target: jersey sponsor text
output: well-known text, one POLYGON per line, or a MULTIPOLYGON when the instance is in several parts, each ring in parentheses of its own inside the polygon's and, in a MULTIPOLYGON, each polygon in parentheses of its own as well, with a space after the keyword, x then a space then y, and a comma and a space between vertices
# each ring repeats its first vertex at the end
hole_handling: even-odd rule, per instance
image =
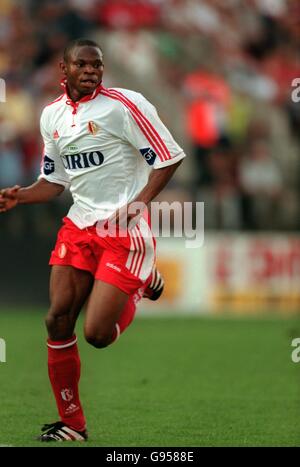
POLYGON ((92 167, 97 167, 103 164, 104 158, 103 154, 99 151, 94 151, 90 152, 86 152, 82 153, 74 154, 63 155, 62 158, 63 164, 65 168, 71 170, 82 169, 92 167))

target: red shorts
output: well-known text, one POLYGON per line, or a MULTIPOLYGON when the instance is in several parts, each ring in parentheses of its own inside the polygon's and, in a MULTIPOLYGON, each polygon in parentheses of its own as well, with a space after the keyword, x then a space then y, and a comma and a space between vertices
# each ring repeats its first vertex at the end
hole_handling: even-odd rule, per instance
POLYGON ((49 265, 69 265, 79 269, 88 271, 97 279, 112 284, 127 294, 131 295, 137 292, 142 296, 143 290, 146 288, 151 277, 151 273, 155 260, 155 241, 148 223, 145 218, 141 218, 136 226, 131 230, 126 230, 126 236, 116 235, 99 235, 95 226, 80 229, 66 216, 63 220, 63 226, 59 231, 55 248, 52 252, 49 265))

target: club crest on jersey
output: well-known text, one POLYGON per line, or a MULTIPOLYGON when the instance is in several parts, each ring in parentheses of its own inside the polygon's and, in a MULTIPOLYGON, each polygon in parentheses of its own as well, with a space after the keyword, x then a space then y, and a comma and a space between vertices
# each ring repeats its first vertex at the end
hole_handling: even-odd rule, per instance
POLYGON ((54 139, 58 139, 59 138, 59 134, 57 130, 56 129, 53 133, 53 137, 54 139))
POLYGON ((93 121, 89 121, 88 124, 88 130, 90 134, 95 135, 100 131, 100 127, 94 122, 93 121))
POLYGON ((157 156, 153 149, 152 150, 149 146, 148 148, 144 148, 140 149, 140 152, 148 164, 151 166, 153 165, 157 156))
POLYGON ((63 243, 62 243, 59 248, 58 251, 58 255, 60 259, 62 259, 66 256, 67 252, 67 248, 65 244, 63 243))
POLYGON ((55 171, 55 164, 54 160, 53 160, 46 155, 44 156, 43 165, 43 170, 45 175, 49 175, 55 171))

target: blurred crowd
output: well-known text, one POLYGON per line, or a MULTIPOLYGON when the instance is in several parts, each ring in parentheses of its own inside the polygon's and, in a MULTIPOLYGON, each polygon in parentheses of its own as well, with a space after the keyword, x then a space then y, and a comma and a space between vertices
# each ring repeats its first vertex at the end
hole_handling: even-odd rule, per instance
MULTIPOLYGON (((105 68, 104 85, 126 87, 141 92, 157 106, 161 117, 188 154, 188 158, 161 198, 205 202, 205 226, 211 229, 276 230, 297 230, 300 224, 300 104, 291 100, 293 79, 300 78, 300 2, 295 0, 36 0, 0 0, 0 77, 6 81, 6 103, 0 103, 0 187, 32 183, 39 171, 42 144, 39 134, 39 118, 42 107, 60 94, 60 74, 58 66, 64 47, 71 38, 88 37, 99 42, 104 50, 105 68)), ((42 211, 48 216, 56 215, 55 208, 42 211)), ((33 211, 33 217, 42 215, 40 210, 33 211)))

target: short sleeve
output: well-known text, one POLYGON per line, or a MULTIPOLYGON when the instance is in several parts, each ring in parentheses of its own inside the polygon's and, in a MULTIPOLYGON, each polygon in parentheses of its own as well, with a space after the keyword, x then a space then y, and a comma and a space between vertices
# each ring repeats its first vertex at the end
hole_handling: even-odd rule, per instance
POLYGON ((147 163, 155 169, 161 168, 175 163, 184 158, 185 154, 182 148, 175 141, 169 131, 160 119, 154 106, 147 101, 142 95, 136 104, 128 105, 126 109, 123 138, 136 148, 147 163))
POLYGON ((51 138, 47 121, 47 118, 44 110, 41 116, 40 123, 40 129, 44 144, 44 149, 42 161, 41 166, 41 173, 39 177, 45 179, 51 183, 56 183, 62 185, 66 188, 70 184, 68 176, 65 170, 59 154, 59 152, 54 140, 51 138))

